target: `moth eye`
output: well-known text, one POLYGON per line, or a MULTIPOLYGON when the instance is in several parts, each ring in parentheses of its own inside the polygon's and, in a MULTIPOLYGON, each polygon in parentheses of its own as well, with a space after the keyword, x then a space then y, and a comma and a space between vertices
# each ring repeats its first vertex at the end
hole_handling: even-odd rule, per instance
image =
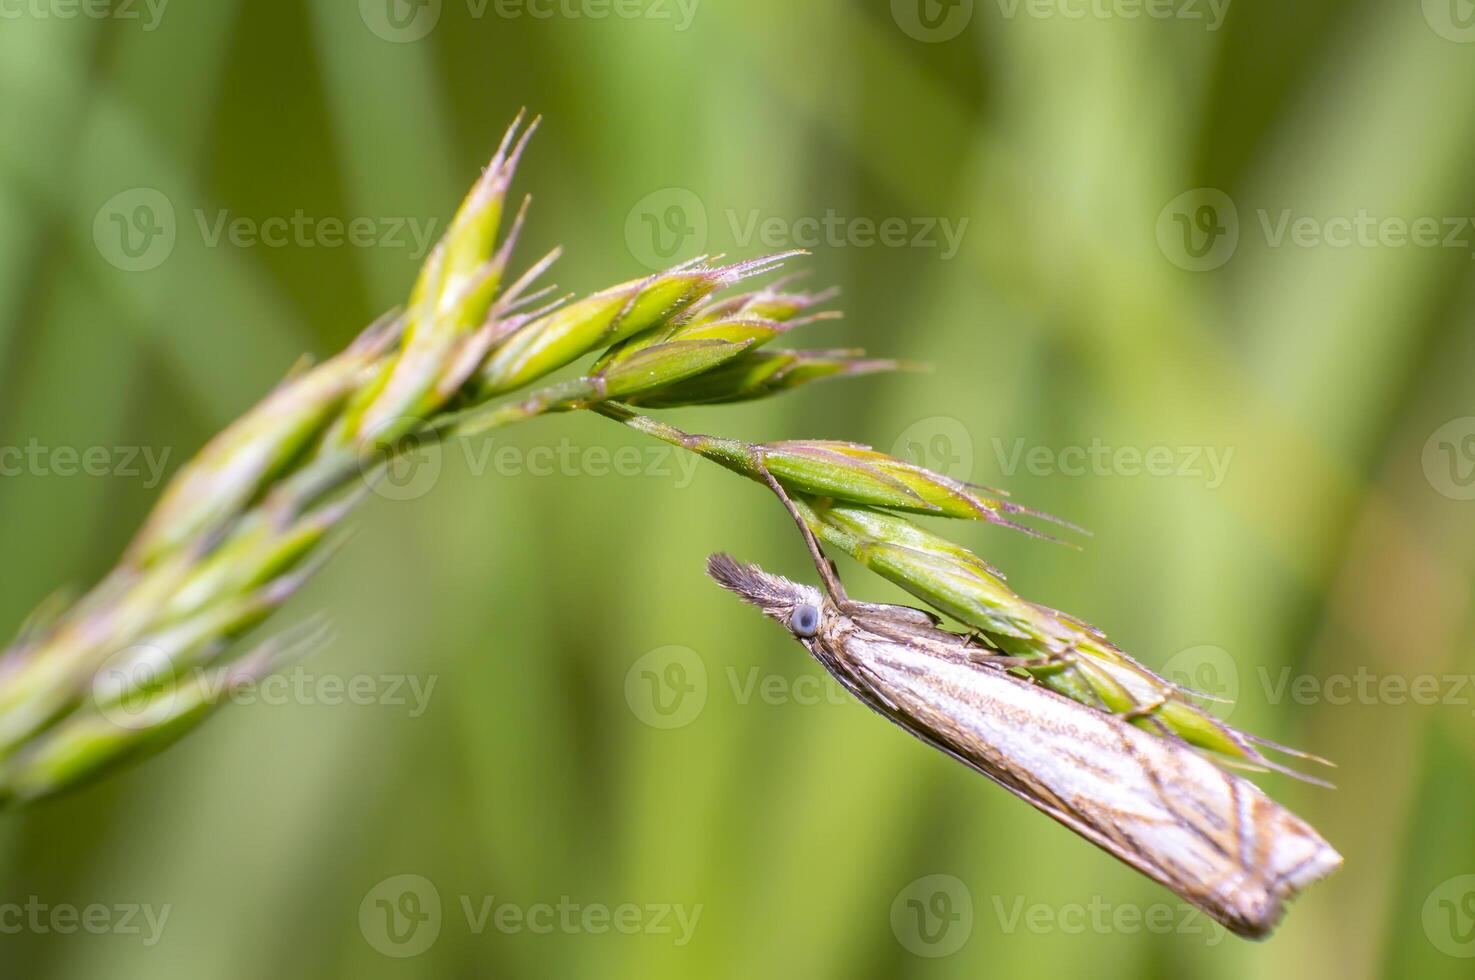
POLYGON ((812 637, 818 632, 820 612, 817 606, 810 604, 802 604, 795 607, 790 618, 790 627, 795 634, 804 637, 812 637))

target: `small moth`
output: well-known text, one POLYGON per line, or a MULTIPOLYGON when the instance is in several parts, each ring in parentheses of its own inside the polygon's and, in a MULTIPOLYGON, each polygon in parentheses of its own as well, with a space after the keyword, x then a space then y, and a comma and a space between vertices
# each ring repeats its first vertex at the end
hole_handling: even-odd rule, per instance
POLYGON ((1276 803, 1251 782, 1227 772, 1185 744, 1144 731, 1113 714, 1072 701, 1009 671, 1018 662, 976 644, 970 637, 944 630, 930 613, 908 607, 847 600, 831 568, 821 565, 830 595, 720 554, 709 557, 708 572, 716 581, 782 624, 853 696, 916 737, 968 765, 1086 839, 1170 889, 1242 937, 1264 938, 1281 918, 1284 902, 1340 866, 1342 858, 1313 828, 1276 803))

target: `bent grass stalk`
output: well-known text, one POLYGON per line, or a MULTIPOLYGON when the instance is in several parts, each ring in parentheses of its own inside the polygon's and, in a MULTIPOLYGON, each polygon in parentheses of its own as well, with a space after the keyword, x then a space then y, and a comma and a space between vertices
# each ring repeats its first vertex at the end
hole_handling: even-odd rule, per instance
POLYGON ((1251 766, 1271 766, 1250 740, 1217 722, 1167 681, 1133 661, 1084 624, 1018 598, 984 562, 908 523, 897 512, 977 519, 1038 534, 1019 519, 1042 516, 998 496, 854 444, 805 440, 760 446, 682 433, 630 409, 732 403, 775 395, 814 381, 906 369, 904 362, 866 358, 861 351, 759 349, 793 328, 833 314, 819 309, 832 294, 791 291, 786 280, 734 295, 723 291, 776 268, 797 252, 726 264, 699 259, 571 301, 536 283, 558 257, 555 250, 503 287, 527 202, 502 234, 505 195, 536 122, 524 129, 518 119, 426 261, 404 306, 369 327, 341 353, 319 364, 301 361, 272 393, 209 442, 172 480, 115 569, 80 599, 44 602, 0 658, 0 805, 23 803, 69 788, 127 759, 153 752, 189 731, 221 704, 230 685, 254 680, 324 641, 326 630, 314 622, 283 632, 244 654, 236 642, 279 608, 330 556, 345 519, 388 465, 420 442, 466 436, 551 413, 590 409, 756 479, 755 458, 796 494, 814 534, 978 631, 982 641, 1041 662, 1029 672, 1059 692, 1251 766), (586 375, 526 391, 549 373, 601 351, 586 375))
POLYGON ((320 364, 302 361, 273 392, 209 442, 173 479, 114 570, 79 600, 44 602, 0 659, 0 805, 47 796, 179 737, 208 715, 231 685, 255 679, 324 640, 318 623, 287 631, 243 655, 236 642, 278 609, 328 558, 345 519, 388 465, 418 443, 577 407, 594 398, 660 394, 680 404, 680 388, 701 373, 729 365, 730 370, 697 396, 714 401, 759 397, 820 379, 895 367, 845 352, 788 352, 775 359, 747 360, 758 346, 807 319, 801 314, 827 297, 785 290, 782 283, 735 295, 717 294, 777 267, 794 252, 728 264, 699 259, 571 301, 535 284, 557 257, 556 250, 503 287, 527 202, 502 234, 503 209, 514 171, 536 123, 524 129, 516 121, 417 277, 406 306, 372 325, 344 351, 320 364), (605 352, 582 385, 566 383, 505 406, 496 402, 597 350, 605 352))
POLYGON ((893 511, 978 519, 1048 537, 1003 515, 1007 514, 1056 519, 986 494, 983 490, 849 442, 791 442, 751 445, 728 439, 690 434, 617 404, 595 405, 597 413, 667 443, 694 452, 754 481, 766 484, 769 474, 782 486, 800 518, 819 542, 834 547, 968 628, 986 649, 1015 658, 1019 669, 1040 684, 1075 701, 1119 716, 1136 726, 1206 751, 1227 765, 1257 771, 1274 770, 1326 786, 1323 781, 1284 767, 1261 752, 1266 748, 1330 766, 1329 762, 1229 727, 1193 700, 1204 696, 1165 679, 1109 642, 1100 630, 1063 612, 1023 599, 1007 585, 1003 573, 965 549, 919 527, 893 511))

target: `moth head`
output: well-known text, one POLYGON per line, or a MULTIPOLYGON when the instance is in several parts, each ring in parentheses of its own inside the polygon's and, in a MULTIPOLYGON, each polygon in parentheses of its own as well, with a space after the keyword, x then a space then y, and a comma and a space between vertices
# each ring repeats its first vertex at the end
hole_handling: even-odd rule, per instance
POLYGON ((820 630, 827 603, 820 590, 767 572, 755 565, 739 562, 724 553, 710 555, 707 564, 707 572, 717 583, 779 622, 802 642, 813 639, 820 630))

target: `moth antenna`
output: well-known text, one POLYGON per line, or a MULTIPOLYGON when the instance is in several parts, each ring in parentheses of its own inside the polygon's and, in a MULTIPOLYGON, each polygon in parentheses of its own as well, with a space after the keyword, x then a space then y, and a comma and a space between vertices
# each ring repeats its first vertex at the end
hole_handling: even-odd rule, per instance
POLYGON ((779 498, 799 529, 826 590, 832 601, 838 605, 846 605, 849 600, 833 564, 824 553, 813 533, 788 494, 767 467, 761 448, 754 446, 751 450, 751 457, 755 467, 769 487, 779 498))

